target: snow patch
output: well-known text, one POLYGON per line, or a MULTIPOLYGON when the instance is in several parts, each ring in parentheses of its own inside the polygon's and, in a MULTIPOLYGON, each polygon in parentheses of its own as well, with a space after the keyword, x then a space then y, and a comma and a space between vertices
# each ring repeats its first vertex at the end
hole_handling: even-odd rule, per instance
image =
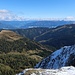
MULTIPOLYGON (((32 70, 33 71, 34 70, 35 72, 32 73, 28 75, 75 75, 75 67, 72 66, 68 66, 68 67, 63 67, 59 69, 29 69, 29 70, 32 70), (37 70, 38 72, 36 72, 37 70), (42 71, 41 70, 42 70, 42 71)), ((25 75, 25 73, 28 71, 28 68, 27 71, 25 71, 25 73, 20 73, 15 75, 23 75, 24 74, 25 75)), ((24 72, 24 71, 23 71, 24 72)))

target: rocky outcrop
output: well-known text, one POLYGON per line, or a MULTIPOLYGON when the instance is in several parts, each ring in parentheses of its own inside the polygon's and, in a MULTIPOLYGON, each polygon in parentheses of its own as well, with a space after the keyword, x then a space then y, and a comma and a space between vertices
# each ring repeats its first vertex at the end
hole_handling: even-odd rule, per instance
POLYGON ((51 54, 51 55, 44 59, 35 66, 35 68, 39 68, 50 69, 48 68, 52 69, 56 69, 66 66, 75 66, 75 45, 71 45, 73 46, 65 46, 51 54))

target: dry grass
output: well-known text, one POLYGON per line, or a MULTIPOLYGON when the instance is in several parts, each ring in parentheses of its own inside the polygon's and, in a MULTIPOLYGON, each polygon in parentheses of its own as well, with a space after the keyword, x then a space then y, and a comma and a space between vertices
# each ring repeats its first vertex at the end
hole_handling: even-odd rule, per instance
POLYGON ((7 41, 11 41, 18 40, 22 38, 20 35, 15 33, 15 32, 7 30, 2 30, 0 33, 0 39, 6 39, 7 41))

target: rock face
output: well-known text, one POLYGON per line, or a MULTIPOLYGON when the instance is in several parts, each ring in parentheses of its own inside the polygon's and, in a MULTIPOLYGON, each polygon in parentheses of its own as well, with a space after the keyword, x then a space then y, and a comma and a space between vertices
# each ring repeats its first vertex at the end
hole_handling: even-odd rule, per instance
POLYGON ((75 66, 75 45, 71 45, 73 46, 65 46, 51 54, 51 55, 44 59, 35 66, 35 68, 39 68, 50 69, 56 69, 66 66, 75 66))

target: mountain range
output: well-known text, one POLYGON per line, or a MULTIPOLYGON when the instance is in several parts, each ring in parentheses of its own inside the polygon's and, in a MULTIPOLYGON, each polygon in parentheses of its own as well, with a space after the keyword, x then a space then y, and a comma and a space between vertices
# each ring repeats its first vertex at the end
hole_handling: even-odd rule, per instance
POLYGON ((66 24, 74 24, 75 22, 75 21, 66 21, 62 20, 61 21, 59 20, 58 20, 54 21, 56 20, 50 21, 52 20, 48 21, 47 20, 41 21, 34 20, 31 20, 27 21, 0 21, 0 29, 23 29, 37 27, 45 27, 52 28, 66 24))
MULTIPOLYGON (((60 75, 59 71, 60 73, 60 69, 61 70, 61 75, 62 75, 62 73, 68 75, 73 74, 75 74, 75 73, 72 72, 73 70, 70 66, 71 66, 75 67, 75 44, 74 46, 75 42, 74 39, 75 41, 75 35, 74 37, 75 33, 75 24, 67 24, 69 25, 65 25, 59 26, 55 28, 48 28, 46 32, 45 30, 43 33, 33 36, 33 40, 34 40, 40 43, 44 41, 40 41, 42 40, 46 39, 45 40, 44 42, 48 42, 48 40, 51 44, 45 44, 41 43, 44 45, 47 45, 52 46, 57 48, 58 50, 57 50, 51 54, 47 57, 45 58, 40 62, 36 65, 34 69, 28 69, 26 72, 25 70, 21 73, 20 74, 20 75, 24 74, 26 75, 30 73, 30 75, 38 75, 39 72, 39 75, 43 74, 46 75, 48 72, 48 75, 54 74, 55 75, 57 74, 60 75), (50 42, 51 41, 47 39, 50 39, 51 37, 53 41, 50 42), (61 69, 65 70, 65 73, 63 73, 61 69), (53 44, 54 43, 56 45, 50 45, 53 44), (41 68, 40 70, 37 68, 41 68), (66 66, 65 67, 65 68, 62 67, 66 66), (59 72, 57 70, 58 68, 59 72), (68 65, 69 67, 67 68, 68 65), (59 47, 60 49, 58 49, 59 47), (70 71, 71 68, 71 72, 70 71), (44 73, 43 71, 44 69, 44 73), (38 69, 35 69, 36 68, 38 69)), ((31 28, 29 29, 33 32, 34 31, 34 28, 31 28)), ((37 30, 38 28, 35 29, 37 32, 35 33, 39 32, 37 30)), ((44 29, 42 28, 40 28, 40 31, 41 33, 41 29, 44 29)), ((27 30, 30 32, 28 28, 27 30)), ((29 35, 32 33, 28 34, 29 35)), ((29 37, 28 35, 27 37, 29 37)))
POLYGON ((69 24, 71 25, 67 25, 59 26, 55 28, 51 29, 48 31, 34 38, 36 39, 33 40, 37 41, 42 44, 52 46, 56 48, 57 49, 61 48, 61 47, 75 44, 75 40, 74 42, 75 38, 75 35, 74 37, 75 33, 75 24, 69 24))
POLYGON ((19 34, 24 37, 26 37, 30 39, 40 43, 46 46, 51 49, 55 49, 55 50, 60 48, 64 46, 74 45, 75 43, 75 24, 65 24, 67 25, 58 26, 54 28, 49 28, 43 27, 33 28, 23 29, 19 29, 11 30, 19 34))
POLYGON ((36 27, 25 29, 16 29, 14 28, 10 29, 12 28, 7 29, 9 28, 4 28, 0 29, 1 33, 0 31, 0 72, 1 70, 0 75, 16 75, 14 74, 18 73, 27 68, 31 68, 32 66, 32 69, 35 65, 35 68, 50 69, 58 69, 65 66, 75 66, 75 44, 74 46, 75 42, 75 24, 64 24, 66 25, 61 25, 54 27, 36 27))

